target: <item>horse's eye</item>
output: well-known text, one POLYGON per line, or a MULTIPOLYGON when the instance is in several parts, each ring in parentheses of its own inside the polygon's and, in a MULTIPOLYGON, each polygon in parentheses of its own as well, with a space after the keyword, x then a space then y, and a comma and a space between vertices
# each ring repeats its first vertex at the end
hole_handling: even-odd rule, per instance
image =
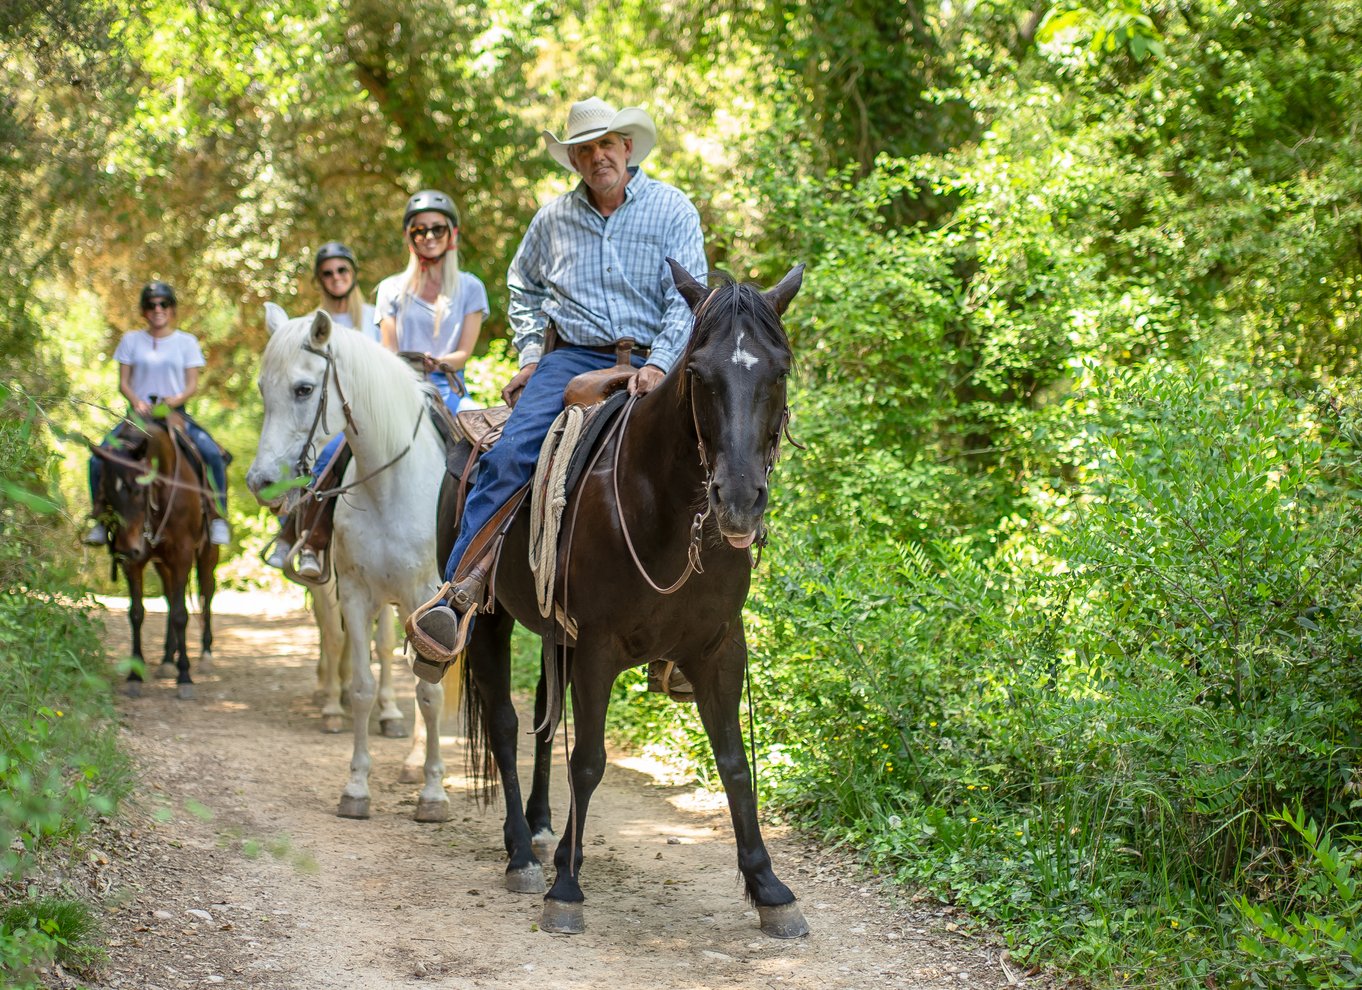
POLYGON ((296 399, 304 399, 311 395, 314 389, 314 385, 307 383, 303 383, 294 386, 293 393, 296 399))

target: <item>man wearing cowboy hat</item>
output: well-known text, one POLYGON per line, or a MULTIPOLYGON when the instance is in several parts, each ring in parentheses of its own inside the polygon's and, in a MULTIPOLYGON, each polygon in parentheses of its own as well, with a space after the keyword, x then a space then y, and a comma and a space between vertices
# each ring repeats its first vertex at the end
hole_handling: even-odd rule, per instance
MULTIPOLYGON (((596 97, 572 104, 563 139, 546 130, 542 136, 551 158, 582 177, 576 188, 543 206, 532 220, 509 269, 510 317, 520 369, 502 393, 511 402, 520 393, 498 443, 482 458, 479 476, 467 499, 459 535, 445 568, 445 580, 454 582, 448 603, 414 618, 421 631, 445 648, 444 658, 465 648, 474 610, 483 602, 491 559, 463 560, 476 535, 532 475, 542 442, 562 408, 564 387, 576 375, 614 365, 616 341, 633 339, 631 394, 642 395, 658 385, 684 350, 691 324, 691 311, 675 287, 666 259, 671 256, 688 272, 708 271, 698 212, 685 193, 644 173, 638 165, 656 145, 656 129, 647 112, 634 106, 618 110, 596 97), (552 337, 552 350, 545 351, 546 334, 552 337)), ((429 656, 437 669, 416 672, 438 680, 444 663, 429 656)))

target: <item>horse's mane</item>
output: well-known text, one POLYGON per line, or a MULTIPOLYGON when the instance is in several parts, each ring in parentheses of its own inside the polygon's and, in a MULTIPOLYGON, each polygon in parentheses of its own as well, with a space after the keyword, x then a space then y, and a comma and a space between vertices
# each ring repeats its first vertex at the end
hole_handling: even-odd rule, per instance
POLYGON ((779 316, 765 297, 762 288, 754 283, 737 281, 725 273, 712 271, 707 276, 711 284, 719 282, 701 306, 688 344, 677 366, 684 367, 695 351, 707 345, 713 338, 729 331, 738 324, 753 328, 775 346, 787 351, 791 349, 789 339, 779 316))
MULTIPOLYGON (((360 333, 344 327, 334 326, 330 340, 330 348, 343 382, 345 394, 353 409, 364 409, 367 418, 359 422, 360 429, 386 449, 400 449, 410 441, 417 418, 422 415, 427 394, 434 395, 434 386, 422 382, 408 364, 392 352, 360 333)), ((262 374, 266 376, 287 376, 297 353, 309 342, 313 316, 291 320, 273 334, 262 357, 262 374)), ((328 397, 328 418, 333 426, 340 413, 341 398, 332 389, 328 397)))

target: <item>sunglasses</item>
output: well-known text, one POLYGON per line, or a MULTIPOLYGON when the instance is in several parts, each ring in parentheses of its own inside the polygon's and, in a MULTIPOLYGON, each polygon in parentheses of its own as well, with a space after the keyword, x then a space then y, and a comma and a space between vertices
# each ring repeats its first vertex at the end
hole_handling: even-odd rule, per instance
POLYGON ((340 277, 351 274, 352 270, 349 266, 340 266, 333 269, 324 269, 320 271, 321 278, 333 278, 340 277))
POLYGON ((148 311, 152 310, 163 309, 168 310, 174 308, 175 304, 167 300, 161 299, 155 299, 148 302, 144 309, 148 311))
POLYGON ((409 230, 409 235, 412 240, 416 241, 428 238, 443 239, 450 231, 450 226, 443 224, 438 224, 427 227, 414 227, 409 230))

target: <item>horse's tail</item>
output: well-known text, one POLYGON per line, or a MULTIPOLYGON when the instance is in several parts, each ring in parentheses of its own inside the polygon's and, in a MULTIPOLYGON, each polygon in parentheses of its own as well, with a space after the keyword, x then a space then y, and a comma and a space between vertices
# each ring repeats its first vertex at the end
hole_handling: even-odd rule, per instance
MULTIPOLYGON (((486 729, 486 700, 478 689, 466 652, 457 659, 455 666, 461 669, 460 691, 456 692, 447 691, 446 698, 455 693, 462 693, 467 744, 465 759, 466 774, 479 801, 485 805, 496 795, 498 780, 497 767, 489 735, 486 729)), ((485 621, 494 621, 494 616, 479 617, 485 621)))

